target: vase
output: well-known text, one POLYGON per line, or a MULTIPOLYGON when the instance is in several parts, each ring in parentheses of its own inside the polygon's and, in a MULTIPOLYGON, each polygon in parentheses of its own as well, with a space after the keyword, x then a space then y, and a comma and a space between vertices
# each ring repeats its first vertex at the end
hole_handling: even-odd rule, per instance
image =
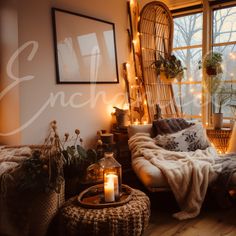
POLYGON ((212 116, 213 122, 213 127, 216 129, 221 129, 223 126, 223 113, 213 113, 213 118, 212 116))

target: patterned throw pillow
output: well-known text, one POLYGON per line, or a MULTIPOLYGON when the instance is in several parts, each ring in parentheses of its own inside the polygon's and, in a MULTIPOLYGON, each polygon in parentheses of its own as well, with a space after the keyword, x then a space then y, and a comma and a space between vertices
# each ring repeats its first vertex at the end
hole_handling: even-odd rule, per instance
POLYGON ((168 150, 173 151, 195 151, 195 150, 199 149, 203 150, 210 146, 210 144, 207 138, 206 133, 202 125, 203 124, 198 123, 198 124, 193 125, 185 129, 172 134, 158 135, 155 138, 156 144, 168 150))

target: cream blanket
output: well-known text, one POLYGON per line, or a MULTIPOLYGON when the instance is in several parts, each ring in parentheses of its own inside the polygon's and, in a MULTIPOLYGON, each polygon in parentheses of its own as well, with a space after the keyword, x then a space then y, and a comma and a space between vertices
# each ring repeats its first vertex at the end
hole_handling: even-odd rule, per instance
POLYGON ((5 148, 4 146, 0 146, 0 177, 1 179, 1 175, 10 170, 14 168, 19 165, 19 163, 26 159, 30 157, 32 153, 32 151, 29 147, 13 148, 5 148))
POLYGON ((216 159, 220 159, 219 158, 214 148, 210 147, 205 150, 198 150, 194 152, 175 152, 166 150, 156 145, 154 140, 148 135, 150 134, 138 133, 129 139, 129 145, 133 158, 140 157, 142 156, 154 165, 160 169, 165 176, 170 186, 181 209, 181 211, 172 215, 176 218, 180 220, 196 217, 200 212, 201 207, 207 191, 208 183, 210 178, 216 171, 220 171, 221 165, 215 163, 216 159))

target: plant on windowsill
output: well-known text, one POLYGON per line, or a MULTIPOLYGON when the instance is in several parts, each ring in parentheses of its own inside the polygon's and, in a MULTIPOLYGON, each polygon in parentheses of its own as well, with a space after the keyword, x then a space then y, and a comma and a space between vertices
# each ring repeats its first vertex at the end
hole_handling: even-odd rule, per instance
POLYGON ((179 81, 181 81, 183 74, 183 73, 186 68, 182 66, 182 64, 180 60, 176 58, 176 56, 175 55, 171 55, 164 57, 161 55, 159 55, 159 59, 153 62, 152 65, 154 65, 156 69, 157 75, 161 75, 160 76, 164 83, 169 83, 173 82, 174 79, 176 79, 179 81))
POLYGON ((231 106, 229 103, 231 100, 236 99, 236 89, 230 88, 226 86, 223 84, 221 84, 220 88, 216 91, 215 95, 216 101, 216 107, 218 108, 218 112, 214 113, 213 116, 213 120, 214 128, 218 129, 222 128, 223 124, 223 111, 222 113, 223 106, 231 106))
POLYGON ((203 61, 198 61, 199 69, 203 67, 206 73, 209 77, 208 78, 204 80, 204 86, 210 95, 212 102, 216 101, 216 105, 219 109, 218 112, 214 112, 212 117, 213 125, 215 129, 219 129, 221 128, 223 124, 223 120, 222 107, 228 101, 229 91, 226 91, 226 88, 223 88, 222 83, 222 78, 221 74, 223 73, 222 69, 221 64, 223 60, 222 58, 222 54, 218 52, 211 52, 206 55, 206 56, 203 61))

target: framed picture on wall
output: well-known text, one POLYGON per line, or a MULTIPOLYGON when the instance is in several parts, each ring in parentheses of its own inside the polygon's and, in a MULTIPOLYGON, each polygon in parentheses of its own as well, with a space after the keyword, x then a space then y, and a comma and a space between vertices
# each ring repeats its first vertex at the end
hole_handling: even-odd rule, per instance
POLYGON ((119 83, 117 60, 115 33, 115 26, 113 23, 87 16, 55 8, 52 8, 53 33, 54 39, 55 61, 57 83, 63 84, 68 83, 119 83))

